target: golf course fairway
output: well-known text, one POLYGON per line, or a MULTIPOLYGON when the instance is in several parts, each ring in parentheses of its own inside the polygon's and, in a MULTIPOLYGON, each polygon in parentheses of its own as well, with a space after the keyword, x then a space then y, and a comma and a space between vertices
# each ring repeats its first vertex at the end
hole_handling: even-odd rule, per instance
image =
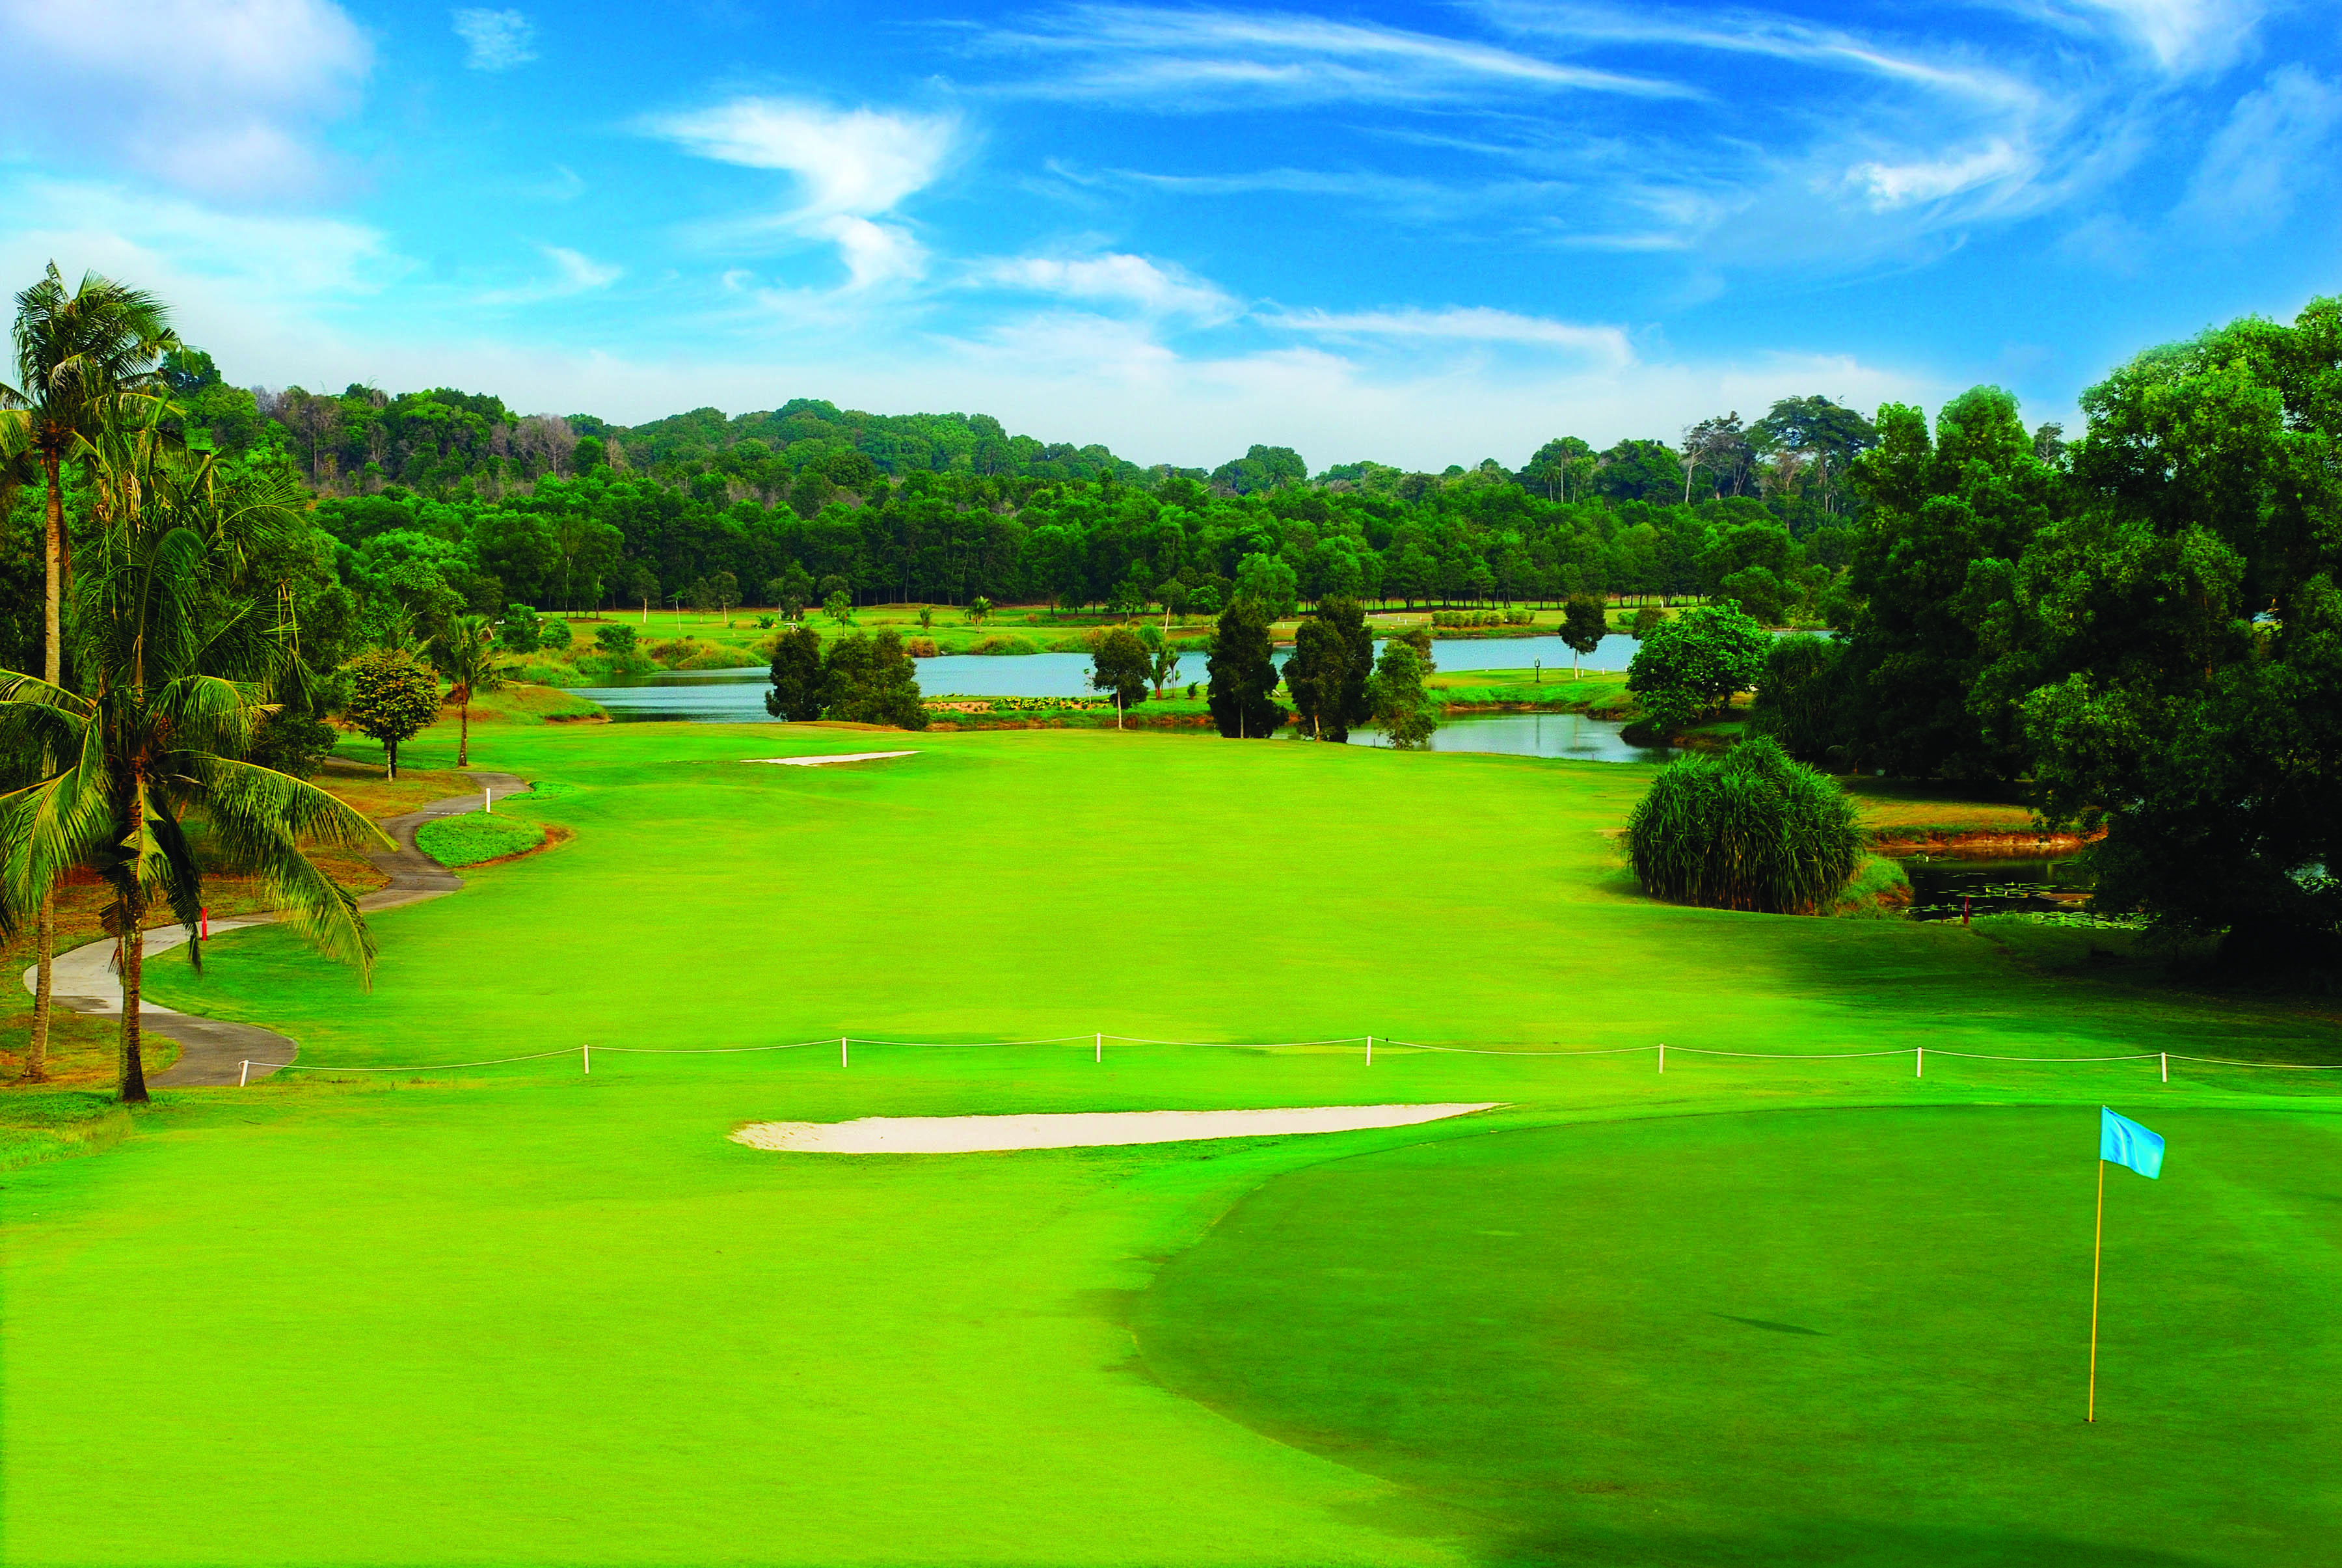
MULTIPOLYGON (((0 1560, 48 1563, 2281 1564, 2327 1562, 2341 1527, 2341 1134, 2335 1077, 2154 1060, 2338 1060, 2332 1020, 2296 1008, 2020 966, 1979 927, 1732 915, 1647 901, 1619 866, 1615 835, 1650 775, 1638 768, 1095 729, 900 736, 846 728, 643 725, 473 729, 472 760, 538 786, 496 810, 568 830, 555 848, 475 871, 456 896, 379 915, 372 989, 268 927, 149 966, 157 1000, 289 1033, 301 1067, 245 1089, 165 1091, 115 1148, 5 1172, 0 1338, 0 1560), (1199 1142, 928 1156, 773 1152, 728 1141, 742 1123, 905 1116, 1469 1102, 1497 1109, 1418 1126, 1199 1142), (2097 1106, 2107 1103, 2170 1140, 2163 1181, 2109 1176, 2097 1425, 2083 1424, 2097 1106), (751 758, 886 749, 913 756, 819 769, 745 766, 751 758), (2090 1065, 1981 1058, 2146 1056, 2090 1065)), ((402 750, 419 768, 453 759, 445 725, 402 750)))

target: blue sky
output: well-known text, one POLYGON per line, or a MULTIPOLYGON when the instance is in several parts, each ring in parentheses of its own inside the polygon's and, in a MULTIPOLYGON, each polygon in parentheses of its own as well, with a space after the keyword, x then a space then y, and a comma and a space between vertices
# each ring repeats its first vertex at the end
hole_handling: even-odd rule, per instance
POLYGON ((1255 441, 1296 446, 1315 467, 1366 457, 1419 467, 1524 457, 1550 435, 1673 437, 1697 417, 1804 392, 1932 404, 1978 380, 2012 387, 2036 418, 2070 418, 2077 392, 2136 349, 2248 311, 2283 317, 2342 285, 2335 172, 2342 142, 2342 19, 2332 5, 2240 0, 1999 0, 1998 4, 1712 7, 1507 1, 1319 7, 688 3, 445 7, 308 0, 0 0, 0 75, 12 106, 0 170, 0 278, 92 266, 159 289, 239 381, 493 389, 520 408, 639 420, 706 403, 736 412, 808 395, 884 411, 982 409, 1044 439, 1103 440, 1136 461, 1214 464, 1255 441))

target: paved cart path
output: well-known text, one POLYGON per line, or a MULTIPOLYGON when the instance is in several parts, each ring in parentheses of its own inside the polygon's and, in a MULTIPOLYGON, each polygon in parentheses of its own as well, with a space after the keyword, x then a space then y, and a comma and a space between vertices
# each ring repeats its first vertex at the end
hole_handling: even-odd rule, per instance
MULTIPOLYGON (((290 1063, 299 1050, 290 1038, 254 1025, 198 1017, 141 1000, 141 1030, 178 1041, 183 1055, 169 1070, 148 1079, 156 1087, 236 1084, 245 1061, 290 1063)), ((360 910, 369 913, 441 898, 464 887, 463 878, 419 851, 415 832, 428 820, 478 810, 483 797, 476 791, 435 801, 380 823, 398 848, 367 856, 390 879, 385 886, 357 900, 360 910)), ((119 1015, 123 1003, 113 939, 104 939, 56 955, 52 963, 55 1004, 85 1014, 119 1015)), ((499 799, 529 792, 524 779, 507 773, 480 772, 473 777, 499 799)), ((173 925, 147 930, 145 950, 149 956, 185 943, 189 933, 185 926, 173 925)), ((212 921, 212 935, 275 920, 272 914, 212 921)), ((28 967, 23 980, 27 992, 35 990, 36 970, 28 967)), ((276 1070, 255 1066, 249 1076, 257 1081, 276 1070)))

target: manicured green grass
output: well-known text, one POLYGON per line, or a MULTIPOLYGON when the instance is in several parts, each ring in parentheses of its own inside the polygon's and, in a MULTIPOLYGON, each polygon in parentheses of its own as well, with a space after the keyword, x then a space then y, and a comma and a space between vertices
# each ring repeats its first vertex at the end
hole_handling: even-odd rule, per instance
MULTIPOLYGON (((497 809, 573 830, 563 852, 478 869, 460 895, 380 915, 371 990, 271 928, 219 940, 200 980, 170 957, 149 969, 161 1000, 285 1029, 310 1066, 434 1064, 595 1047, 595 1056, 346 1080, 288 1073, 248 1090, 167 1091, 116 1149, 9 1174, 0 1360, 0 1559, 41 1563, 1463 1563, 1516 1560, 1660 1562, 1681 1541, 1745 1541, 1747 1563, 1835 1518, 1902 1520, 1914 1563, 1945 1538, 1908 1511, 1801 1499, 1832 1463, 1897 1497, 1925 1476, 1998 1539, 2059 1541, 2068 1561, 2143 1563, 2129 1510, 2190 1563, 2316 1563, 2342 1511, 2297 1465, 2342 1434, 2307 1399, 2331 1374, 2315 1307, 2342 1282, 2319 1213, 2330 1129, 2316 1077, 2135 1062, 2077 1068, 1947 1058, 2152 1050, 2331 1060, 2332 1028, 2283 1007, 2036 975, 1959 928, 1730 915, 1648 903, 1617 866, 1613 837, 1646 769, 1090 730, 910 736, 835 727, 633 726, 475 729, 473 761, 562 787, 497 809), (2087 1201, 2090 1109, 2103 1098, 2173 1135, 2171 1179, 2122 1191, 2123 1216, 2173 1203, 2156 1277, 2186 1308, 2169 1324, 2300 1378, 2295 1403, 2260 1406, 2261 1376, 2176 1375, 2122 1412, 2234 1452, 2175 1478, 2164 1446, 2086 1473, 2097 1514, 2046 1492, 2009 1390, 2037 1382, 2040 1432, 2071 1424, 2075 1216, 2087 1201), (744 1120, 1422 1101, 1498 1101, 1487 1117, 1391 1132, 952 1158, 776 1156, 725 1141, 744 1120), (1494 1204, 1474 1186, 1513 1194, 1495 1229, 1556 1231, 1555 1280, 1680 1341, 1679 1388, 1654 1384, 1649 1346, 1561 1324, 1567 1362, 1474 1391, 1488 1409, 1436 1444, 1407 1402, 1455 1399, 1450 1369, 1506 1361, 1537 1278, 1436 1243, 1494 1204), (1245 1368, 1346 1320, 1371 1347, 1394 1296, 1357 1250, 1374 1236, 1460 1360, 1375 1372, 1386 1400, 1318 1405, 1245 1368), (1552 1440, 1556 1390, 1585 1384, 1589 1422, 1566 1473, 1661 1486, 1660 1514, 1559 1497, 1491 1444, 1552 1440), (1763 1369, 1792 1334, 1656 1316, 1698 1280, 1728 1315, 1809 1326, 1862 1353, 1783 1383, 1763 1369), (1932 1334, 1959 1301, 2035 1302, 2068 1316, 2001 1322, 1958 1354, 1886 1338, 1899 1309, 1932 1334), (1950 1129, 1932 1167, 1838 1129, 1908 1104, 1950 1129), (858 1044, 734 1055, 625 1055, 831 1040, 840 1034, 937 1042, 1080 1035, 1079 1042, 976 1051, 858 1044), (1089 1042, 1091 1031, 1238 1043, 1380 1035, 1371 1068, 1353 1047, 1268 1052, 1089 1042), (2221 1480, 2257 1464, 2289 1493, 2247 1551, 2221 1480), (1283 1211, 1327 1271, 1241 1260, 1250 1216, 1283 1211), (1388 1038, 1633 1050, 1570 1060, 1410 1052, 1388 1038), (1909 1402, 1908 1462, 1865 1458, 1885 1386, 1909 1402), (745 758, 906 748, 914 757, 826 769, 749 766, 745 758), (1375 1162, 1355 1235, 1309 1204, 1375 1162), (1260 1282, 1214 1349, 1193 1330, 1231 1279, 1260 1282), (1895 1057, 1767 1064, 1686 1051, 1901 1050, 1895 1057), (1797 1291, 1718 1286, 1791 1248, 1797 1291), (1700 1154, 1698 1128, 1749 1125, 1736 1164, 1700 1154), (2046 1250, 2018 1254, 1995 1219, 2037 1212, 2046 1250), (1803 1447, 1773 1402, 1833 1418, 1803 1447), (1705 1400, 1669 1470, 1652 1458, 1705 1400)), ((445 725, 405 749, 418 769, 453 754, 445 725)), ((2127 1377, 2158 1341, 2126 1344, 2127 1377)))
POLYGON ((474 812, 430 819, 416 829, 415 841, 421 851, 445 866, 460 868, 515 855, 538 847, 545 839, 543 825, 513 816, 508 810, 505 815, 474 812))
POLYGON ((1945 1107, 1647 1119, 1448 1140, 1321 1164, 1264 1186, 1166 1271, 1136 1312, 1146 1364, 1168 1383, 1256 1428, 1439 1500, 1484 1561, 1606 1563, 2059 1564, 2312 1562, 2331 1540, 2342 1335, 2330 1307, 2334 1209, 2342 1200, 2342 1119, 2168 1108, 2147 1112, 2186 1157, 2153 1184, 2119 1170, 2110 1176, 2097 1426, 2085 1426, 2095 1117, 2089 1108, 1945 1107))

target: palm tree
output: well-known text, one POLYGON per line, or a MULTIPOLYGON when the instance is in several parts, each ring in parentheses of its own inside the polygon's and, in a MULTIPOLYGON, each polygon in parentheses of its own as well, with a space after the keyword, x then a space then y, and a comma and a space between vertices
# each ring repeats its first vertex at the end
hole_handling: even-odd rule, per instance
POLYGON ((468 702, 475 692, 494 690, 502 683, 494 661, 495 631, 486 616, 455 617, 434 647, 434 663, 452 686, 447 699, 459 708, 459 768, 468 767, 468 702))
POLYGON ((238 579, 245 547, 265 531, 298 523, 297 484, 289 477, 225 478, 208 457, 152 465, 135 487, 136 507, 99 535, 96 564, 78 590, 76 664, 88 696, 22 673, 0 671, 0 749, 41 765, 37 782, 0 797, 0 932, 11 930, 75 867, 95 871, 114 894, 102 911, 105 929, 117 939, 123 994, 121 1098, 130 1103, 147 1100, 140 1046, 144 933, 149 916, 165 907, 193 931, 201 915, 204 871, 185 832, 190 816, 200 815, 219 854, 256 878, 281 917, 332 955, 368 969, 374 946, 354 900, 309 859, 304 843, 387 849, 390 840, 355 809, 303 780, 241 759, 255 726, 272 711, 259 680, 290 656, 289 627, 238 579))
MULTIPOLYGON (((53 688, 63 682, 62 606, 70 579, 70 540, 64 518, 62 469, 69 463, 94 469, 137 406, 158 407, 168 390, 158 370, 163 355, 177 344, 164 306, 154 297, 91 273, 69 294, 53 261, 42 280, 18 295, 15 336, 17 385, 0 384, 0 458, 18 479, 25 467, 36 467, 46 490, 44 678, 53 688)), ((46 1043, 52 1007, 53 899, 45 899, 37 913, 35 1002, 25 1078, 45 1080, 46 1043)))

